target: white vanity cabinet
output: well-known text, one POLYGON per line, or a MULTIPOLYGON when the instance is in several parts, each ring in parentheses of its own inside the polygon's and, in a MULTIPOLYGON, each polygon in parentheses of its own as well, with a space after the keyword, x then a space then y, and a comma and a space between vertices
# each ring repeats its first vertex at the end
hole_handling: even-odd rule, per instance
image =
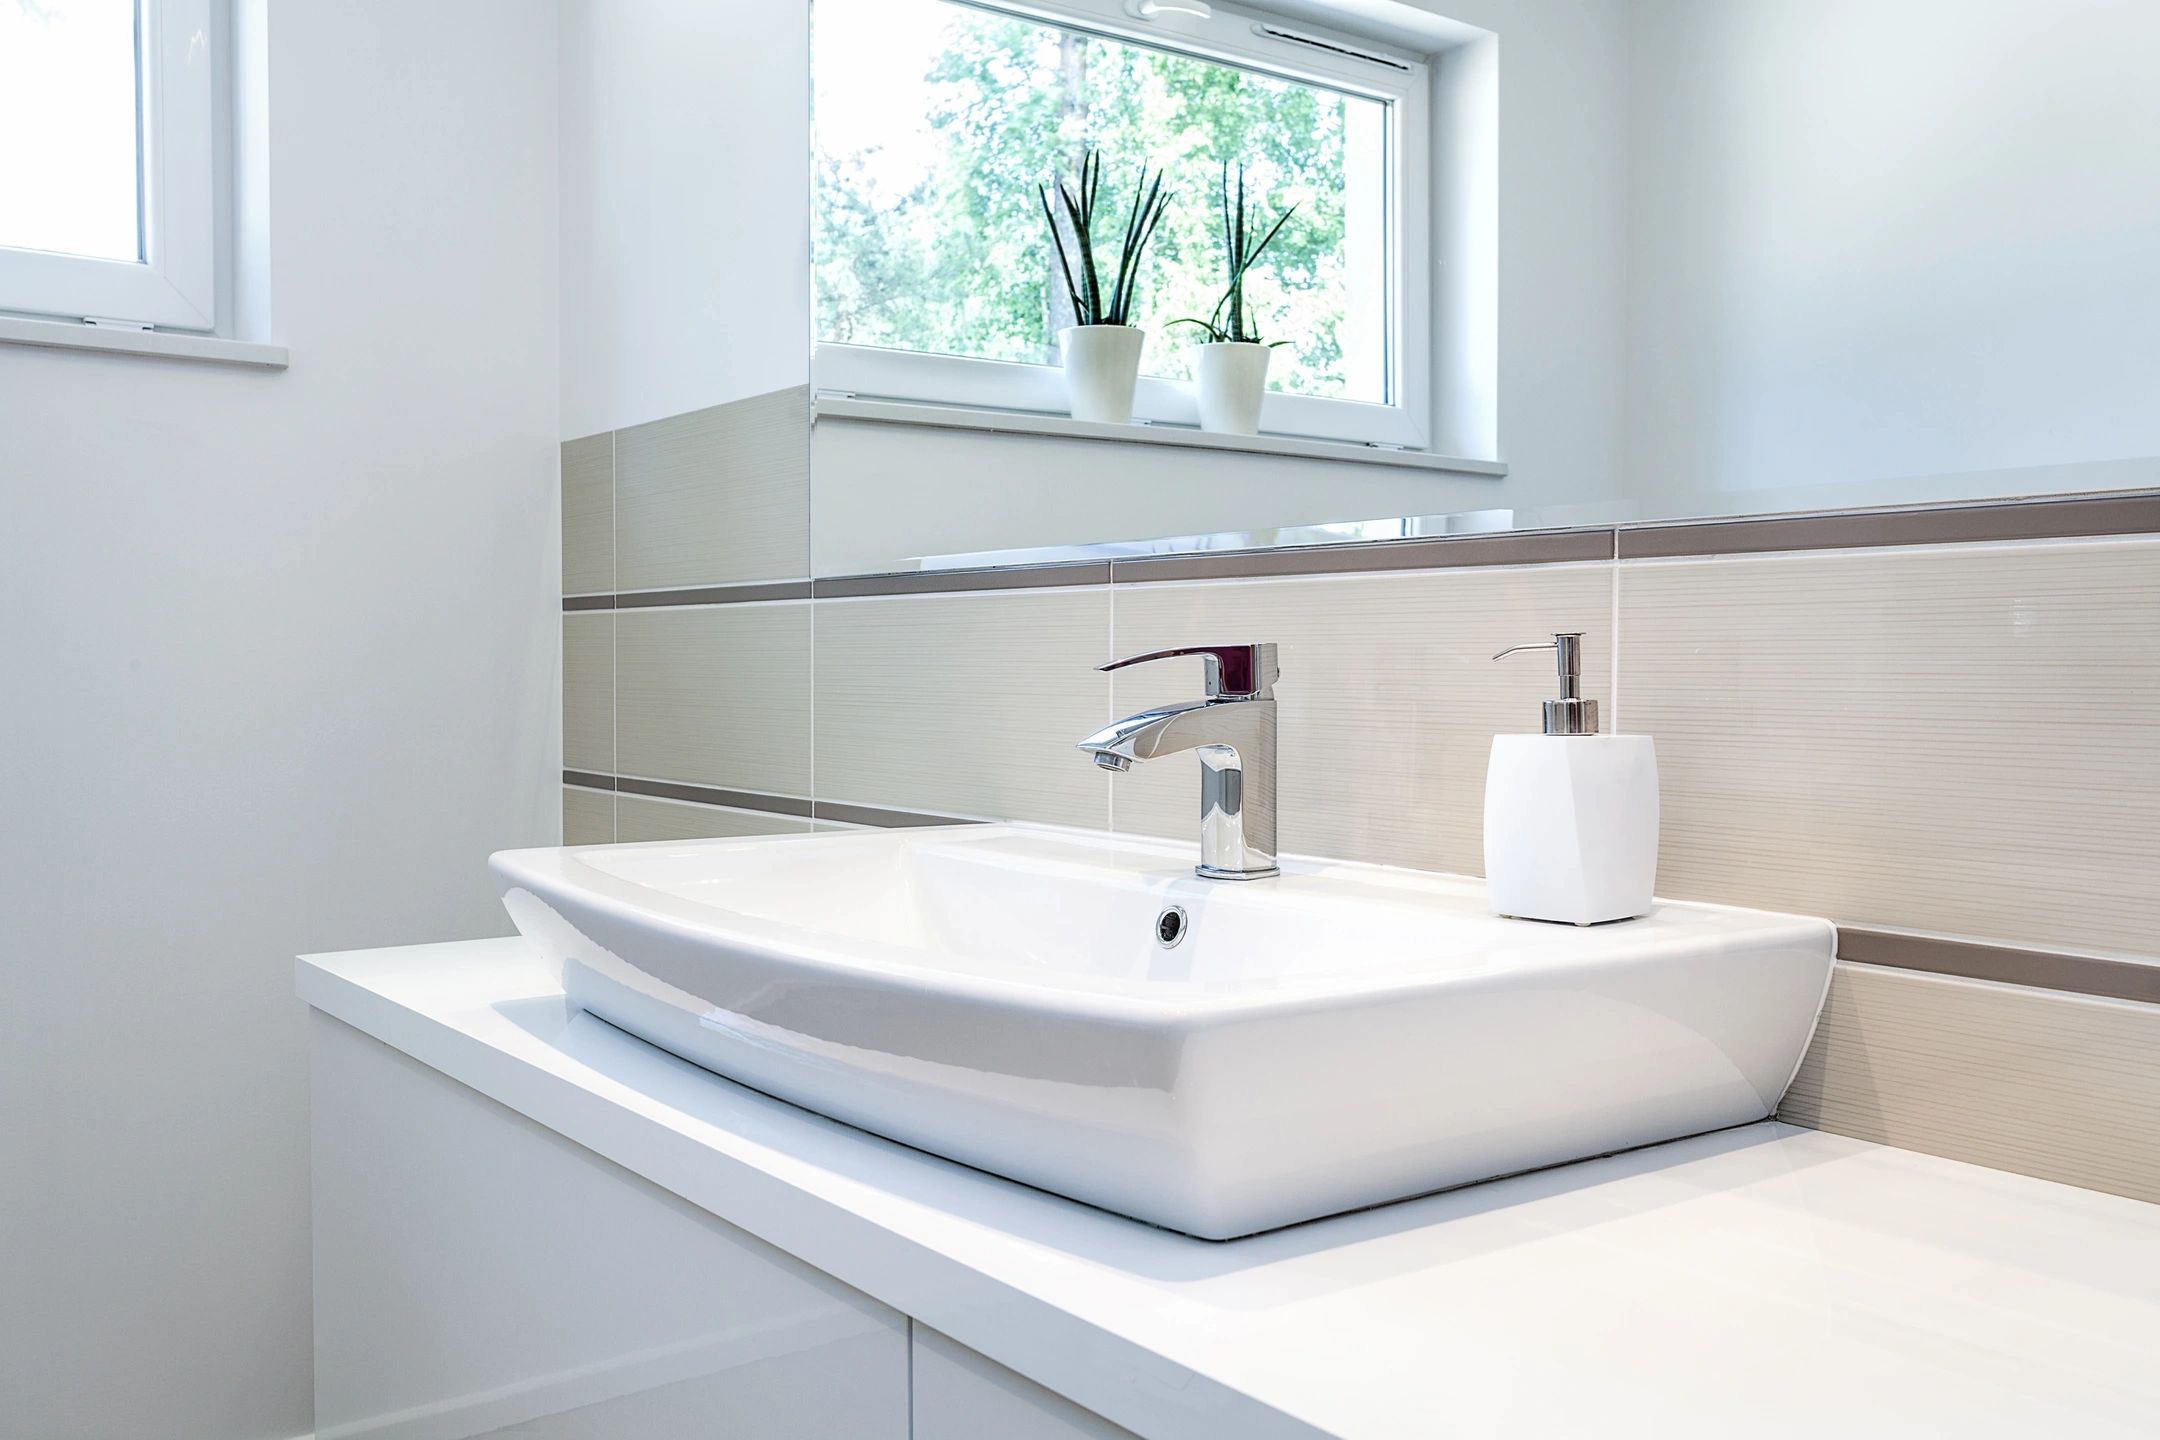
POLYGON ((905 1440, 909 1433, 909 1338, 906 1317, 361 1033, 318 1013, 312 1016, 315 1305, 318 1434, 386 1440, 455 1440, 483 1434, 559 1440, 905 1440))
POLYGON ((1140 1440, 1133 1432, 1117 1426, 918 1322, 913 1328, 913 1440, 1083 1440, 1140 1440))

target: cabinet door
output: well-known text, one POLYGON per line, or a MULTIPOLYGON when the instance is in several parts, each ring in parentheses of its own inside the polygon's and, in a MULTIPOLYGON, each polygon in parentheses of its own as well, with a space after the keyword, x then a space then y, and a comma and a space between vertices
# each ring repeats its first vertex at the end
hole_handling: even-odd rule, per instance
POLYGON ((1137 1436, 918 1322, 913 1328, 913 1440, 1104 1440, 1140 1440, 1137 1436))
POLYGON ((909 1344, 905 1317, 361 1033, 312 1014, 315 1300, 318 1429, 324 1434, 453 1440, 482 1435, 558 1440, 906 1440, 909 1344))

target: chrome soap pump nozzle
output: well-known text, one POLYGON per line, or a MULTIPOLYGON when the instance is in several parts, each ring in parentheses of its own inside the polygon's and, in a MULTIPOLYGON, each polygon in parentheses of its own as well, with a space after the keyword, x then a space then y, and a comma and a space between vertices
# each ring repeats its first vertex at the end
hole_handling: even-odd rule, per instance
POLYGON ((1587 736, 1598 734, 1597 701, 1581 699, 1580 692, 1582 632, 1555 633, 1551 643, 1514 646, 1491 657, 1496 660, 1521 652, 1549 650, 1555 651, 1560 690, 1560 698, 1543 701, 1543 733, 1549 736, 1587 736))

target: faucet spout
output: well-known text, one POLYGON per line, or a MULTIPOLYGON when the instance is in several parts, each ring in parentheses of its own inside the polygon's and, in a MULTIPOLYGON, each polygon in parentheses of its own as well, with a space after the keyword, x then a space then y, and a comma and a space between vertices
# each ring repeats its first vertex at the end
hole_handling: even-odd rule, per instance
POLYGON ((1145 760, 1193 749, 1210 741, 1207 725, 1193 718, 1220 706, 1220 702, 1201 701, 1140 712, 1115 722, 1078 743, 1079 748, 1092 754, 1099 766, 1120 771, 1127 770, 1133 760, 1145 760))
POLYGON ((1276 674, 1273 645, 1214 647, 1200 653, 1231 658, 1209 666, 1209 700, 1149 710, 1118 720, 1077 744, 1102 768, 1122 774, 1132 763, 1190 751, 1201 763, 1201 861, 1195 872, 1208 879, 1247 880, 1276 876, 1276 708, 1271 688, 1276 674))

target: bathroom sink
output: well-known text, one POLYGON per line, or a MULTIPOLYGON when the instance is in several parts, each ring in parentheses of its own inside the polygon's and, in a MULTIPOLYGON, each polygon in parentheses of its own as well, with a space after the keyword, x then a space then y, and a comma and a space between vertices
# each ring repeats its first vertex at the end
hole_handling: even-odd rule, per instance
POLYGON ((1835 932, 1821 920, 1665 901, 1640 920, 1583 929, 1490 916, 1481 881, 1381 867, 1284 859, 1279 878, 1240 885, 1196 878, 1192 846, 1040 827, 981 826, 500 852, 490 862, 513 923, 555 963, 573 1003, 680 1056, 777 1097, 951 1159, 1193 1235, 1222 1239, 1446 1187, 1761 1119, 1773 1111, 1804 1053, 1828 982, 1835 932))

